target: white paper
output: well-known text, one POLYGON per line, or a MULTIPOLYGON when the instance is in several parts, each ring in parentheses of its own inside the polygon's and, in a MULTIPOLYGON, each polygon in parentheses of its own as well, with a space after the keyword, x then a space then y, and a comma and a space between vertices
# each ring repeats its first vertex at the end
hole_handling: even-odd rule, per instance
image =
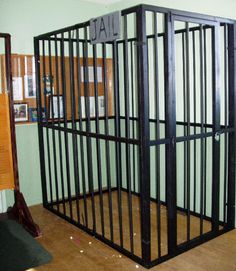
POLYGON ((85 100, 84 96, 81 96, 81 117, 84 118, 85 118, 85 100))
MULTIPOLYGON (((90 110, 89 108, 90 117, 95 117, 95 97, 93 96, 91 97, 89 97, 89 102, 90 110)), ((85 104, 85 98, 83 95, 81 98, 81 112, 82 118, 85 118, 86 117, 85 104)))
POLYGON ((22 79, 21 77, 14 77, 12 78, 13 86, 13 100, 16 101, 22 101, 23 99, 23 94, 22 79))
POLYGON ((99 96, 98 99, 98 108, 99 116, 104 116, 105 114, 105 109, 104 100, 104 96, 99 96))
POLYGON ((25 98, 35 98, 36 96, 36 85, 35 74, 31 75, 25 75, 24 77, 25 93, 25 98))
MULTIPOLYGON (((64 117, 63 102, 63 98, 62 96, 56 97, 58 96, 53 96, 53 116, 55 119, 58 118, 62 118, 64 117), (58 105, 58 98, 59 100, 59 108, 58 105), (59 113, 59 109, 60 107, 60 111, 59 113)), ((52 118, 52 108, 50 103, 51 112, 50 115, 52 118)))
MULTIPOLYGON (((94 81, 94 70, 93 66, 88 66, 88 79, 89 83, 95 82, 94 81)), ((97 82, 100 83, 102 82, 102 67, 97 67, 97 82)), ((81 66, 81 82, 84 82, 84 68, 85 67, 81 66)))

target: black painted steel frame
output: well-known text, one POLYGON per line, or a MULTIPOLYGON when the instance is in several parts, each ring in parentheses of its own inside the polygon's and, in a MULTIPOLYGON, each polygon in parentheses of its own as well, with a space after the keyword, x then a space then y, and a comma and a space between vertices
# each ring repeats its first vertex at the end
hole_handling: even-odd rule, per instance
MULTIPOLYGON (((81 90, 75 88, 74 68, 74 57, 83 58, 85 92, 89 97, 88 70, 88 38, 87 29, 89 22, 83 23, 41 35, 34 39, 37 80, 38 127, 43 197, 44 207, 119 251, 145 267, 149 268, 194 247, 234 228, 235 218, 235 147, 236 69, 236 23, 232 20, 146 5, 140 5, 122 11, 124 26, 124 39, 102 45, 103 66, 106 70, 107 45, 112 47, 113 74, 114 116, 108 116, 108 101, 106 79, 106 73, 103 74, 105 101, 105 117, 98 117, 98 80, 96 72, 94 71, 95 109, 95 118, 90 118, 90 100, 86 99, 86 118, 81 118, 81 90), (53 118, 42 120, 42 99, 46 100, 46 94, 41 95, 41 76, 45 74, 45 65, 46 46, 49 59, 49 73, 52 74, 51 50, 54 43, 57 86, 62 79, 63 107, 65 111, 68 104, 66 100, 65 64, 64 60, 65 52, 64 45, 68 44, 70 72, 70 88, 72 116, 69 120, 65 112, 63 121, 53 118), (158 38, 162 38, 164 47, 165 119, 161 121, 158 110, 159 98, 158 77, 154 82, 156 105, 156 114, 154 120, 149 115, 148 43, 151 38, 154 42, 154 68, 156 75, 158 70, 158 38), (184 121, 176 121, 175 45, 175 36, 178 34, 182 35, 183 47, 184 121), (154 199, 150 193, 151 186, 150 167, 150 147, 156 147, 156 167, 160 169, 160 146, 165 146, 166 176, 166 201, 160 200, 160 175, 157 175, 157 195, 154 199), (192 211, 190 204, 190 143, 194 142, 194 170, 196 174, 196 139, 200 140, 201 154, 200 212, 196 212, 196 191, 194 191, 194 206, 192 211), (184 142, 184 173, 184 207, 177 206, 176 146, 179 142, 184 142), (212 123, 207 123, 207 101, 206 34, 209 29, 211 37, 212 70, 212 123), (140 200, 141 258, 134 253, 132 209, 132 195, 138 196, 140 200), (206 212, 206 139, 212 139, 212 208, 210 218, 206 212), (224 29, 224 49, 225 121, 222 125, 220 118, 220 46, 219 30, 224 29), (220 177, 220 139, 221 135, 225 135, 224 193, 224 220, 220 221, 219 213, 220 177), (124 248, 123 243, 122 218, 122 191, 127 193, 128 199, 130 242, 130 250, 124 248), (150 205, 151 201, 157 202, 157 218, 158 258, 151 260, 151 214, 150 205), (196 33, 199 33, 200 49, 200 84, 201 88, 200 99, 200 123, 196 119, 196 33), (124 83, 125 95, 124 100, 125 116, 120 113, 118 47, 123 44, 124 68, 124 83), (167 239, 168 255, 161 255, 161 238, 160 208, 163 204, 167 206, 167 239), (183 244, 177 244, 177 210, 186 213, 187 239, 183 244), (192 38, 194 94, 194 123, 190 119, 190 100, 189 95, 190 81, 189 76, 190 64, 190 33, 192 38), (119 235, 120 245, 114 242, 113 204, 111 194, 113 190, 117 191, 119 235), (131 164, 131 145, 133 158, 137 153, 138 166, 139 191, 131 186, 131 164), (70 172, 70 162, 68 140, 70 134, 72 135, 74 175, 76 184, 75 195, 71 195, 70 172), (117 187, 111 187, 110 146, 109 142, 115 142, 115 154, 117 187), (105 140, 105 154, 107 185, 105 191, 102 186, 101 173, 101 140, 105 140), (93 181, 92 140, 96 140, 96 147, 98 179, 98 191, 95 191, 93 181), (130 85, 128 73, 137 74, 137 91, 138 105, 137 114, 130 114, 134 107, 130 108, 130 98, 134 104, 134 93, 133 76, 130 85), (190 215, 200 217, 200 235, 192 240, 190 234, 190 215), (104 193, 108 194, 110 237, 104 235, 104 193), (127 187, 122 186, 121 144, 125 144, 126 151, 127 187), (127 16, 132 13, 136 15, 136 38, 128 38, 127 31, 128 27, 127 16), (102 234, 96 232, 95 195, 99 196, 99 200, 102 234), (146 12, 151 12, 154 17, 154 34, 146 35, 146 12), (79 198, 84 200, 84 217, 82 222, 79 214, 77 219, 73 217, 72 202, 76 201, 77 215, 80 212, 79 198), (164 33, 157 33, 157 14, 164 14, 164 33), (88 228, 87 198, 91 198, 92 218, 93 223, 92 228, 88 228), (131 68, 128 63, 129 45, 136 45, 136 55, 132 53, 131 68), (54 166, 56 200, 53 200, 52 189, 52 176, 51 171, 54 166), (211 221, 212 229, 207 233, 203 232, 203 220, 211 221), (150 140, 150 122, 156 125, 155 139, 150 140), (65 147, 66 172, 62 168, 62 143, 65 147), (115 135, 109 134, 109 119, 114 119, 115 135), (176 136, 176 125, 184 126, 184 136, 176 136), (160 138, 160 124, 165 124, 165 138, 160 138), (185 29, 175 29, 176 21, 185 23, 185 29), (104 120, 105 134, 100 133, 99 120, 104 120), (49 136, 51 135, 54 165, 50 156, 49 136), (125 122, 125 136, 121 135, 121 119, 125 122), (88 192, 84 182, 86 173, 89 181, 88 192), (136 122, 139 136, 135 138, 134 123, 136 122), (67 215, 65 206, 68 201, 71 215, 67 215), (57 156, 58 154, 61 171, 57 171, 57 156), (47 168, 49 172, 46 177, 45 153, 47 156, 47 168), (91 125, 95 121, 96 132, 91 131, 91 125), (58 135, 59 149, 57 149, 55 131, 58 135), (133 65, 134 55, 136 57, 137 71, 133 65), (59 198, 59 188, 60 184, 62 188, 62 198, 59 198), (87 151, 87 174, 84 157, 87 151), (58 183, 57 174, 61 175, 61 184, 58 183), (79 111, 79 119, 76 119, 76 107, 79 111), (78 101, 75 100, 75 91, 78 91, 78 101), (67 197, 65 197, 65 181, 67 185, 67 197), (63 213, 59 209, 59 204, 63 204, 63 213), (80 158, 81 168, 77 167, 80 158), (82 191, 79 185, 82 178, 82 191), (192 126, 195 134, 190 133, 192 126), (199 26, 190 27, 191 23, 199 26), (133 131, 131 136, 131 121, 133 131), (84 122, 86 129, 82 130, 84 122), (42 61, 43 68, 39 68, 42 61), (198 127, 200 133, 195 132, 198 127)), ((94 70, 97 66, 97 48, 94 44, 92 49, 94 70)), ((77 73, 78 86, 82 82, 81 73, 77 73)), ((81 68, 80 61, 77 61, 77 72, 81 68)), ((196 187, 196 176, 193 183, 196 187)), ((132 163, 134 172, 135 162, 132 163)), ((60 95, 58 89, 56 95, 60 95)))

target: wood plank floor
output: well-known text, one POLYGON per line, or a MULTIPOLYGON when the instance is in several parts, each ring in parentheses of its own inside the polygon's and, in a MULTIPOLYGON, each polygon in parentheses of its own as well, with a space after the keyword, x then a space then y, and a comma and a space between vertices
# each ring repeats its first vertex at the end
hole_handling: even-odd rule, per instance
MULTIPOLYGON (((103 243, 90 236, 69 223, 44 209, 41 205, 30 207, 30 209, 35 220, 41 228, 43 236, 37 240, 52 254, 54 258, 52 262, 46 265, 30 270, 31 271, 65 271, 94 270, 99 271, 110 270, 114 271, 143 270, 147 270, 103 243)), ((219 271, 231 271, 236 270, 236 229, 202 245, 172 259, 162 264, 151 269, 157 271, 174 271, 179 270, 183 271, 187 270, 196 271, 210 270, 219 271)))
MULTIPOLYGON (((135 195, 131 195, 131 199, 129 203, 128 198, 128 193, 122 191, 121 196, 121 212, 123 243, 123 247, 127 250, 131 252, 132 243, 133 241, 133 254, 141 258, 141 242, 140 209, 140 198, 135 195), (129 204, 132 211, 132 217, 129 211, 129 204), (134 237, 130 241, 130 236, 134 237), (129 227, 132 223, 132 228, 129 227)), ((158 240, 157 205, 155 202, 151 202, 150 210, 151 212, 151 259, 154 260, 158 258, 158 240)), ((120 236, 120 230, 118 204, 118 195, 117 191, 113 191, 110 198, 112 205, 112 210, 111 214, 113 227, 113 242, 121 247, 120 236)), ((161 205, 160 208, 160 226, 161 256, 167 255, 167 211, 165 206, 161 205)), ((180 244, 187 241, 187 216, 182 212, 177 212, 177 242, 180 244)), ((79 219, 77 216, 77 206, 79 204, 80 223, 86 226, 85 219, 84 200, 80 199, 77 205, 75 200, 71 202, 71 208, 69 202, 65 206, 66 215, 70 217, 70 207, 72 210, 73 219, 77 222, 79 219)), ((110 216, 109 201, 108 193, 104 193, 103 198, 103 210, 104 234, 107 239, 111 240, 110 216)), ((94 214, 96 222, 96 232, 102 236, 102 231, 100 209, 100 199, 98 195, 94 196, 94 214)), ((200 219, 194 216, 190 216, 190 238, 192 239, 200 235, 200 219)), ((88 228, 92 230, 93 228, 92 199, 93 198, 89 197, 86 199, 87 221, 88 228)), ((203 232, 205 233, 211 231, 211 226, 210 222, 203 220, 203 232)), ((63 213, 63 205, 61 204, 58 206, 61 213, 63 213)), ((54 206, 56 211, 57 206, 54 206)))

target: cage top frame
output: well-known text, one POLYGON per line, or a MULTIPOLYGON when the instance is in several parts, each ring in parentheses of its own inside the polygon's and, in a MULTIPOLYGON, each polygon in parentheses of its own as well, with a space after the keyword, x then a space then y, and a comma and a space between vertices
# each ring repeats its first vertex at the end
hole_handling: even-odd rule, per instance
MULTIPOLYGON (((187 11, 183 11, 181 10, 168 8, 152 5, 142 4, 138 4, 140 5, 133 6, 123 10, 121 10, 121 14, 122 16, 127 15, 132 13, 136 13, 139 9, 141 9, 145 12, 154 12, 166 14, 169 14, 173 16, 183 16, 186 18, 184 19, 189 18, 189 20, 197 20, 198 23, 202 22, 204 24, 210 24, 208 23, 214 24, 218 23, 223 24, 227 23, 228 24, 236 24, 236 20, 233 19, 204 14, 187 11)), ((54 35, 60 34, 80 28, 88 27, 90 23, 90 21, 89 20, 84 22, 73 25, 56 30, 41 34, 33 38, 36 40, 40 40, 47 39, 54 35)))

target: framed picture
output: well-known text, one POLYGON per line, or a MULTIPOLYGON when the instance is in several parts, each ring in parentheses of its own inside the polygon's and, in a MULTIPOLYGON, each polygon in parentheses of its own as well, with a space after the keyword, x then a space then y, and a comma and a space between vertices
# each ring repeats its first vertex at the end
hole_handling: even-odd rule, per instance
POLYGON ((14 114, 15 122, 28 121, 28 104, 26 103, 20 103, 18 104, 14 104, 14 114))
POLYGON ((50 112, 50 119, 54 118, 55 119, 60 119, 64 117, 63 99, 63 96, 61 95, 53 95, 49 96, 49 107, 51 109, 47 112, 50 112))
POLYGON ((44 77, 43 75, 44 89, 44 94, 47 95, 52 95, 54 93, 53 80, 53 76, 49 75, 45 75, 44 77))
POLYGON ((32 122, 37 122, 38 120, 37 112, 37 108, 29 108, 29 120, 32 122))
POLYGON ((26 98, 36 98, 36 85, 35 74, 33 75, 25 75, 24 78, 25 97, 26 98))

